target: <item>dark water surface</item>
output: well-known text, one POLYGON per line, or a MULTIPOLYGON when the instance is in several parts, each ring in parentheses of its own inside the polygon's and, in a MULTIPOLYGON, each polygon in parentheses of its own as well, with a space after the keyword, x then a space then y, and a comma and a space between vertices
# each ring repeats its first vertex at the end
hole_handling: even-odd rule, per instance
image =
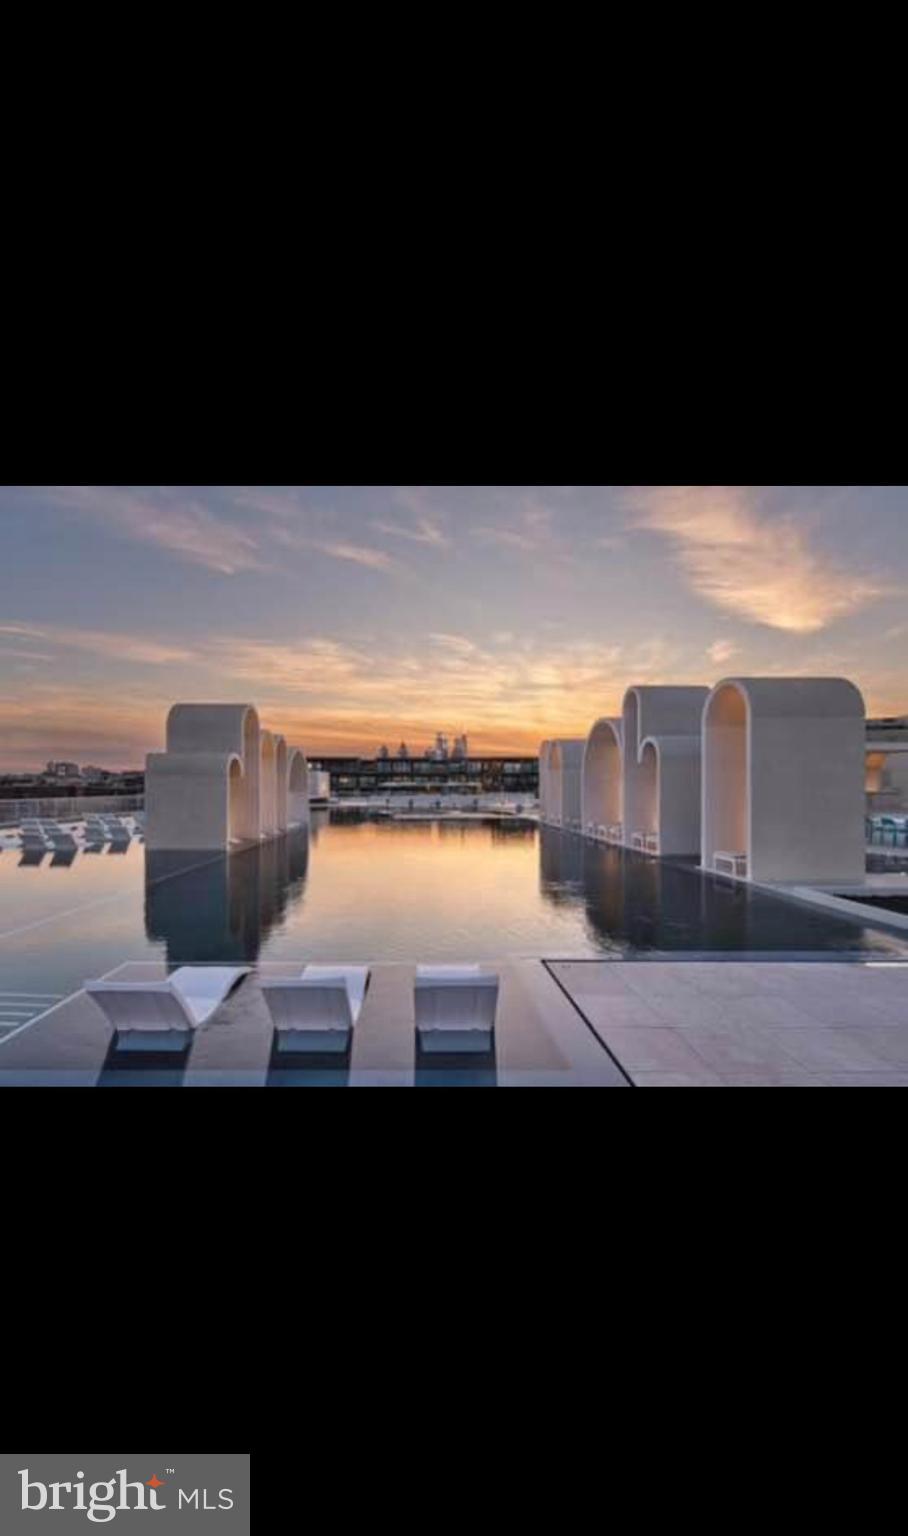
POLYGON ((310 835, 294 834, 231 857, 150 854, 135 841, 125 853, 79 851, 72 860, 30 863, 9 846, 0 855, 0 1029, 46 997, 67 993, 127 960, 162 959, 178 963, 224 960, 477 961, 515 956, 574 958, 654 951, 799 952, 842 951, 904 953, 906 946, 894 935, 700 874, 687 866, 648 859, 527 823, 487 820, 453 822, 368 820, 358 812, 316 812, 310 835))

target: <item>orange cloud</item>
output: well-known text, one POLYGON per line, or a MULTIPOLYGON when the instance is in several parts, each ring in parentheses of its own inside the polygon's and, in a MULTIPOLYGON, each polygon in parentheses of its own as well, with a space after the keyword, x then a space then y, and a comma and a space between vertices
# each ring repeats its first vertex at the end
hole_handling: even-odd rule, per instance
POLYGON ((627 501, 640 526, 668 535, 674 542, 681 568, 694 590, 716 606, 777 629, 801 633, 814 632, 891 590, 880 580, 843 570, 825 555, 810 548, 806 532, 792 517, 760 515, 749 487, 643 487, 629 494, 627 501))

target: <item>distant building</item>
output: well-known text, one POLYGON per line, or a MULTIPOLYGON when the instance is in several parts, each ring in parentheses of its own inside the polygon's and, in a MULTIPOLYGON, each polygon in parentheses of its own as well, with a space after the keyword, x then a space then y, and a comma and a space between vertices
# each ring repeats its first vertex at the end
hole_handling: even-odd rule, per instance
POLYGON ((520 757, 450 758, 444 761, 430 758, 402 758, 398 755, 386 763, 379 758, 339 757, 320 756, 317 767, 330 773, 332 797, 353 797, 402 793, 412 794, 465 793, 494 793, 532 799, 538 792, 538 761, 536 757, 520 757))
POLYGON ((468 741, 466 735, 455 737, 454 745, 451 754, 452 760, 459 761, 466 759, 469 755, 468 748, 468 741))
POLYGON ((64 761, 49 761, 46 766, 45 776, 57 779, 77 779, 81 777, 81 772, 78 764, 64 761))
POLYGON ((386 745, 382 745, 378 754, 378 759, 384 762, 388 761, 390 756, 388 748, 386 745))
POLYGON ((865 789, 867 811, 875 813, 908 813, 908 714, 898 717, 884 717, 866 720, 865 755, 865 789))
POLYGON ((424 757, 431 761, 447 761, 449 756, 448 738, 444 733, 438 732, 436 737, 434 746, 426 749, 424 757))
POLYGON ((408 760, 410 755, 407 746, 405 742, 401 742, 396 755, 398 760, 408 760))

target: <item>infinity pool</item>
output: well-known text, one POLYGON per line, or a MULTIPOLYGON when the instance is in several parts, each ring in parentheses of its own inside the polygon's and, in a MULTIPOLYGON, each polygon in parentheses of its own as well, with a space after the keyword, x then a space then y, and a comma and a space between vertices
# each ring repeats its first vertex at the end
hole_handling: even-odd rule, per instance
POLYGON ((315 812, 309 837, 298 833, 231 857, 152 855, 137 841, 125 850, 45 856, 36 863, 7 844, 0 855, 0 1033, 126 960, 163 959, 173 963, 224 960, 422 961, 601 957, 653 950, 804 953, 854 951, 905 954, 906 945, 883 931, 710 878, 679 864, 656 861, 523 822, 486 820, 452 822, 371 820, 350 811, 315 812))

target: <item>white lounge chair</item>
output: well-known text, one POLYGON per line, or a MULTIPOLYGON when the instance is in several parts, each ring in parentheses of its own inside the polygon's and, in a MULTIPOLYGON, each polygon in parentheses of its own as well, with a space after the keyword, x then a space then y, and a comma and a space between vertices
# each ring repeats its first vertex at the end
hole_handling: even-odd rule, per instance
POLYGON ((116 980, 87 981, 84 987, 115 1029, 116 1050, 135 1052, 180 1052, 188 1048, 194 1031, 210 1019, 238 981, 250 971, 250 966, 229 967, 185 966, 175 971, 166 980, 154 982, 131 982, 116 980))
POLYGON ((478 965, 454 965, 450 966, 417 966, 414 999, 417 1042, 422 1053, 487 1054, 493 1049, 499 982, 498 974, 480 970, 478 965))
POLYGON ((277 978, 260 983, 274 1027, 276 1048, 279 1053, 343 1055, 349 1050, 368 984, 370 972, 368 966, 307 965, 299 978, 277 978))

